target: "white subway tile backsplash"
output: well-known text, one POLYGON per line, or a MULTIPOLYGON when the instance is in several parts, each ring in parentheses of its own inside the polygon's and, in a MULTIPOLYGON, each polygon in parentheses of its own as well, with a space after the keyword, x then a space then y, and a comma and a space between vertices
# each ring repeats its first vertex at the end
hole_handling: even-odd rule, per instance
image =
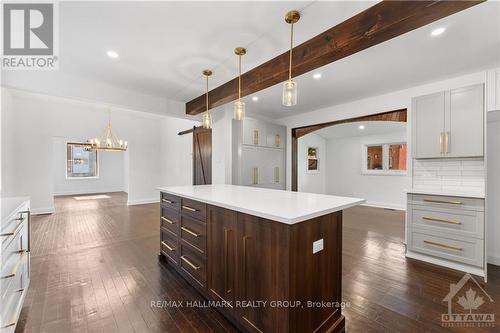
POLYGON ((484 192, 485 184, 485 167, 483 159, 466 159, 462 160, 435 159, 431 160, 413 160, 413 188, 432 191, 454 191, 479 193, 484 192))

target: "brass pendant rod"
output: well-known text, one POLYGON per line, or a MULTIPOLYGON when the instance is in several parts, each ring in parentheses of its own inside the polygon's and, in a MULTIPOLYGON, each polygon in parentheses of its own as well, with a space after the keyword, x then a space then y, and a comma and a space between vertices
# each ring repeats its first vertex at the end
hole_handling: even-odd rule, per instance
POLYGON ((292 21, 291 26, 291 30, 290 47, 290 51, 289 68, 289 81, 293 80, 292 79, 292 64, 293 46, 293 28, 294 24, 292 21))
POLYGON ((241 98, 241 57, 243 56, 239 55, 238 57, 239 61, 239 68, 238 85, 238 102, 240 102, 241 98))
POLYGON ((209 104, 208 93, 208 75, 206 75, 206 111, 208 114, 209 110, 209 106, 208 102, 209 104))

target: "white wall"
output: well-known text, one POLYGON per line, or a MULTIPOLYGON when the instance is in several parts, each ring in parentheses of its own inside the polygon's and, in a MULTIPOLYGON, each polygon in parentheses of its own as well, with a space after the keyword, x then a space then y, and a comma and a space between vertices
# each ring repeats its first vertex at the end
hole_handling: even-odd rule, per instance
POLYGON ((314 133, 311 133, 298 139, 298 191, 303 192, 326 194, 326 179, 332 174, 326 164, 327 158, 327 151, 326 140, 322 137, 314 133), (308 147, 314 147, 318 148, 319 168, 319 173, 307 173, 307 151, 308 147))
POLYGON ((123 153, 119 152, 98 152, 98 177, 86 179, 66 179, 66 142, 83 142, 88 138, 64 137, 53 137, 53 169, 54 195, 65 195, 89 193, 111 192, 126 191, 125 182, 125 156, 128 152, 123 153))
POLYGON ((487 139, 487 182, 486 186, 487 190, 487 231, 488 257, 488 262, 498 265, 500 265, 500 184, 500 111, 488 112, 487 139))
POLYGON ((233 104, 230 103, 226 105, 213 110, 212 111, 212 184, 232 184, 232 130, 233 104))
POLYGON ((404 190, 411 186, 411 175, 371 175, 362 173, 363 159, 363 149, 366 144, 386 143, 397 142, 405 142, 407 136, 405 131, 401 131, 365 136, 358 136, 330 139, 326 143, 326 194, 365 198, 368 205, 398 209, 406 209, 406 194, 404 190))
MULTIPOLYGON (((85 102, 70 99, 30 93, 3 88, 2 115, 2 195, 7 196, 27 195, 31 197, 31 202, 34 213, 53 212, 54 174, 56 169, 54 157, 54 137, 65 137, 89 138, 100 134, 107 122, 108 115, 105 104, 85 102)), ((179 132, 175 126, 165 128, 162 120, 170 118, 149 113, 113 108, 112 121, 115 132, 129 143, 128 156, 125 156, 124 174, 129 174, 128 181, 123 184, 123 188, 128 188, 129 204, 134 204, 158 201, 158 192, 154 189, 163 183, 163 172, 168 172, 171 167, 162 165, 163 150, 167 145, 162 139, 162 132, 166 131, 170 134, 179 132)), ((184 129, 185 123, 178 123, 179 131, 184 129)), ((185 168, 180 173, 190 174, 191 170, 185 168)), ((195 122, 187 121, 190 128, 195 122)))

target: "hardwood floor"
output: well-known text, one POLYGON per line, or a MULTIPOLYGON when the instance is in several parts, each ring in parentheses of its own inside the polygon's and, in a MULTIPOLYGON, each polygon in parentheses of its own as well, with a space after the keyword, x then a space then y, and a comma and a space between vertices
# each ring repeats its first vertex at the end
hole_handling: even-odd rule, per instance
MULTIPOLYGON (((235 328, 212 308, 151 307, 151 301, 174 300, 203 300, 174 270, 158 264, 159 214, 158 204, 126 206, 126 193, 110 193, 111 199, 77 201, 70 197, 56 197, 56 214, 32 217, 32 266, 31 284, 16 332, 236 332, 235 328)), ((500 322, 493 328, 441 328, 441 314, 447 312, 447 304, 441 301, 448 294, 450 283, 457 283, 464 274, 404 258, 404 213, 365 207, 356 207, 345 212, 344 221, 343 266, 343 300, 349 303, 344 312, 348 332, 500 332, 500 322)), ((489 265, 489 281, 485 285, 481 279, 477 279, 494 301, 500 302, 500 267, 489 265)), ((500 318, 500 305, 485 300, 485 304, 481 305, 481 313, 493 313, 500 318)))

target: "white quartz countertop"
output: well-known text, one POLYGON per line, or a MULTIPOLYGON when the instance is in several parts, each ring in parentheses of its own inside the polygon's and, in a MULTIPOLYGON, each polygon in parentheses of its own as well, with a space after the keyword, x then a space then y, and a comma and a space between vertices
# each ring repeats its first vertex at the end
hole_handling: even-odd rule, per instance
POLYGON ((465 191, 467 190, 461 191, 449 191, 437 190, 417 189, 413 188, 411 189, 407 189, 406 192, 412 194, 421 194, 428 195, 447 196, 460 197, 473 198, 478 198, 483 199, 486 197, 485 196, 484 192, 479 192, 465 191))
POLYGON ((203 202, 209 204, 276 221, 288 224, 292 224, 296 223, 358 205, 366 201, 364 199, 318 194, 249 187, 248 186, 226 185, 205 185, 189 186, 167 187, 158 187, 157 189, 163 192, 203 202))
POLYGON ((2 197, 4 198, 0 198, 0 202, 1 218, 2 225, 9 222, 8 219, 10 216, 22 206, 26 204, 29 204, 29 197, 2 197))

